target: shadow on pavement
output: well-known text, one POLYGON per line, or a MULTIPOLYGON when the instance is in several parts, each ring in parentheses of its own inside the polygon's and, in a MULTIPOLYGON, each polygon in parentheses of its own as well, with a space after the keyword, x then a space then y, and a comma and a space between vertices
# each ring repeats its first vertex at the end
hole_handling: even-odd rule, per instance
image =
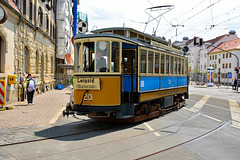
POLYGON ((112 123, 95 121, 91 120, 92 121, 83 121, 66 124, 60 126, 56 126, 46 129, 36 132, 35 133, 36 136, 43 137, 49 139, 54 139, 62 141, 70 141, 83 140, 99 136, 113 132, 126 129, 139 125, 139 123, 130 124, 122 123, 112 123))

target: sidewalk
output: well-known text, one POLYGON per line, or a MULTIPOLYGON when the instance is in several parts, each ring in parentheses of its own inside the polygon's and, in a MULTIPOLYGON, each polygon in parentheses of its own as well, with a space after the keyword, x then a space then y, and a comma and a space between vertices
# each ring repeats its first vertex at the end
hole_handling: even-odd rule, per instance
POLYGON ((34 125, 47 125, 55 122, 63 109, 65 109, 65 106, 69 100, 71 91, 72 90, 68 87, 61 90, 51 90, 45 93, 43 93, 39 95, 35 94, 34 97, 33 102, 34 100, 35 105, 27 105, 27 101, 18 102, 11 104, 6 105, 3 107, 11 107, 14 109, 10 110, 0 111, 0 128, 22 127, 34 125))
POLYGON ((201 86, 202 85, 196 85, 192 84, 194 85, 189 85, 189 92, 193 94, 206 95, 208 95, 216 98, 225 99, 230 99, 238 101, 240 101, 240 87, 238 91, 234 90, 233 91, 231 86, 217 86, 209 87, 205 85, 201 86))

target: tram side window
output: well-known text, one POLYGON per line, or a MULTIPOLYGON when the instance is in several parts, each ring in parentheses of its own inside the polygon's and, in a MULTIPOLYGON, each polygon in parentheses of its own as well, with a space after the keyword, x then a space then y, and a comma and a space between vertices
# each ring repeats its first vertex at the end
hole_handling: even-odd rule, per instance
POLYGON ((169 55, 166 55, 166 74, 169 74, 169 55))
POLYGON ((161 74, 165 74, 164 73, 165 68, 164 70, 165 67, 165 54, 161 54, 161 74))
POLYGON ((173 74, 174 70, 174 58, 175 57, 171 56, 170 65, 170 74, 173 74))
POLYGON ((175 57, 174 63, 175 69, 174 73, 177 74, 177 58, 175 57))
POLYGON ((94 70, 94 60, 95 56, 94 51, 94 42, 87 42, 83 43, 83 52, 82 57, 83 55, 82 59, 83 67, 83 72, 93 72, 94 70))
POLYGON ((120 71, 119 64, 120 60, 119 62, 119 42, 112 42, 112 53, 111 68, 111 72, 118 72, 120 71))
POLYGON ((181 59, 179 57, 178 62, 178 74, 180 74, 181 68, 181 59))
POLYGON ((184 65, 185 67, 184 63, 184 59, 182 59, 182 70, 181 74, 184 74, 184 65))
POLYGON ((96 55, 96 72, 110 72, 110 42, 108 41, 99 41, 97 42, 96 55))
POLYGON ((155 53, 155 73, 158 74, 159 74, 159 53, 155 53))
POLYGON ((154 52, 150 51, 148 53, 148 73, 153 73, 153 53, 154 52))
POLYGON ((184 74, 187 74, 187 60, 185 60, 185 65, 184 69, 185 67, 184 74))
POLYGON ((146 50, 141 50, 141 58, 140 62, 141 64, 140 65, 141 69, 141 73, 146 73, 146 50))

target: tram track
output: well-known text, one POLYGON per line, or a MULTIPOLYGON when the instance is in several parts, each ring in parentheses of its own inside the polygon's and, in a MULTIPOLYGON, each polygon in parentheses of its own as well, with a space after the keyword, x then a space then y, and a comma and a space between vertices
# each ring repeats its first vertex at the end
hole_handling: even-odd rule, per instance
POLYGON ((218 126, 200 135, 193 138, 180 143, 167 148, 161 150, 150 154, 136 159, 136 160, 140 160, 152 157, 152 156, 156 156, 158 154, 174 149, 178 147, 180 147, 187 144, 194 142, 201 139, 202 138, 203 138, 219 130, 225 126, 230 122, 228 121, 226 122, 221 123, 219 126, 218 126))
MULTIPOLYGON (((193 108, 202 112, 207 113, 209 113, 213 115, 217 116, 221 118, 225 118, 224 119, 239 123, 240 123, 240 120, 232 119, 233 118, 229 119, 231 118, 215 113, 217 112, 205 111, 207 110, 200 108, 202 109, 198 110, 200 109, 196 107, 190 107, 193 108)), ((215 108, 216 109, 225 110, 223 111, 228 111, 230 113, 236 113, 240 114, 240 112, 230 111, 232 110, 228 109, 217 106, 209 104, 205 103, 207 104, 204 104, 204 105, 215 108)), ((188 99, 188 101, 195 102, 197 103, 198 101, 188 99)))
POLYGON ((117 126, 113 127, 114 126, 107 126, 109 127, 105 127, 97 129, 92 130, 84 131, 68 134, 66 134, 55 136, 44 138, 35 139, 26 141, 22 141, 13 143, 3 144, 0 145, 0 148, 3 147, 18 145, 30 143, 45 141, 49 140, 62 138, 74 136, 84 134, 96 132, 98 131, 102 131, 114 128, 118 127, 117 126))
MULTIPOLYGON (((153 130, 155 131, 150 131, 143 133, 135 135, 125 137, 117 139, 114 139, 114 140, 101 143, 84 147, 78 148, 72 150, 68 150, 61 152, 56 153, 58 154, 51 154, 43 156, 41 156, 34 158, 30 158, 33 159, 38 159, 45 158, 58 155, 59 154, 63 154, 81 150, 88 149, 96 147, 103 146, 108 144, 115 143, 121 141, 127 140, 138 137, 153 133, 153 132, 158 131, 160 132, 166 129, 177 125, 181 125, 188 121, 190 121, 200 116, 201 114, 200 112, 189 117, 188 118, 173 124, 168 125, 158 129, 153 130)), ((54 139, 66 137, 74 136, 82 134, 90 133, 92 132, 101 131, 109 129, 118 128, 116 125, 115 127, 107 127, 95 130, 87 131, 79 133, 75 133, 66 135, 57 136, 53 137, 45 138, 34 140, 21 142, 15 143, 10 144, 0 145, 0 148, 3 147, 18 145, 23 144, 38 142, 54 139)), ((170 133, 173 134, 175 133, 170 133)))

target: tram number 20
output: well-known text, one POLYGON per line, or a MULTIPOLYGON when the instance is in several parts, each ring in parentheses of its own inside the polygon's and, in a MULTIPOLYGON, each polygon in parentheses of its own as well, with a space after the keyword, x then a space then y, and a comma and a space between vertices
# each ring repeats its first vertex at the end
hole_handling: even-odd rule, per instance
POLYGON ((92 94, 85 94, 84 99, 84 101, 92 101, 93 99, 93 98, 92 94))

